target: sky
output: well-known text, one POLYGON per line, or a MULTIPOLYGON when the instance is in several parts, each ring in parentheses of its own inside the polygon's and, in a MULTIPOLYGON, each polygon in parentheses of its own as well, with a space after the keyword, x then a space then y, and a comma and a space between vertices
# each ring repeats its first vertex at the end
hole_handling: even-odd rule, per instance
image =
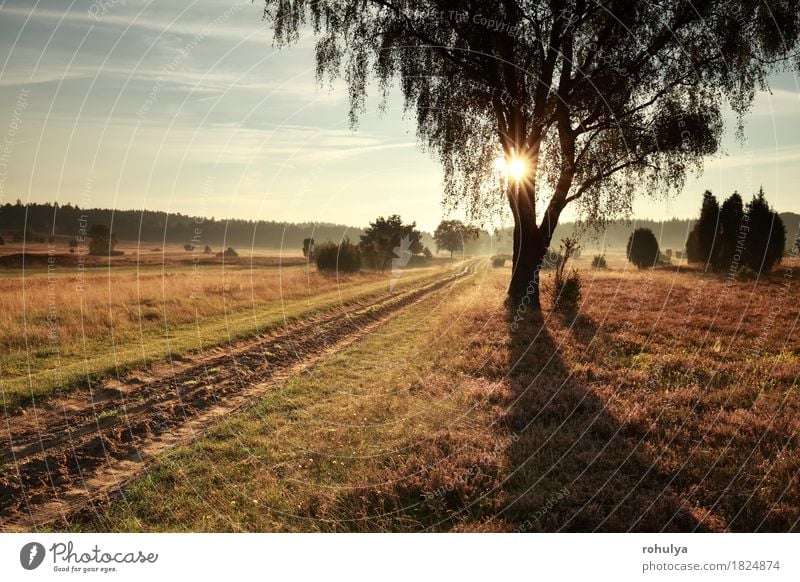
MULTIPOLYGON (((261 20, 261 2, 194 0, 0 0, 0 203, 21 201, 71 203, 86 207, 162 210, 192 215, 295 222, 318 221, 363 226, 379 215, 397 214, 429 231, 443 218, 441 169, 438 162, 416 145, 414 121, 403 118, 399 94, 391 95, 386 112, 378 113, 377 96, 372 97, 356 132, 349 127, 347 91, 343 81, 321 87, 316 82, 312 37, 304 36, 293 48, 276 49, 269 26, 261 20)), ((669 200, 638 196, 633 213, 640 218, 696 217, 702 192, 708 188, 722 198, 737 190, 747 198, 762 185, 771 204, 778 210, 800 212, 800 81, 790 73, 772 78, 772 93, 760 93, 745 123, 745 143, 735 140, 735 117, 729 113, 722 154, 708 160, 702 175, 688 179, 684 191, 669 200)))

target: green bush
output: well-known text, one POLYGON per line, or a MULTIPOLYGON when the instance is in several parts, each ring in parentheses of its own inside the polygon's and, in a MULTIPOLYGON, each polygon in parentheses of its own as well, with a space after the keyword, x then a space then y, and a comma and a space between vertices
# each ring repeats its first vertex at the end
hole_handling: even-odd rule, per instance
POLYGON ((317 266, 320 271, 349 273, 358 272, 361 267, 361 253, 358 246, 350 242, 347 237, 338 245, 330 241, 316 246, 315 253, 317 266))

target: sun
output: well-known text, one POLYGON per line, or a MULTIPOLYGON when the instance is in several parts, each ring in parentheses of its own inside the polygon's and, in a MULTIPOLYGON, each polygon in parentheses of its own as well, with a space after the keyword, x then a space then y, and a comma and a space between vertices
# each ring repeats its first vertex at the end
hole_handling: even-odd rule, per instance
POLYGON ((515 181, 519 181, 527 174, 527 167, 525 163, 521 158, 514 157, 507 161, 504 157, 499 157, 495 163, 495 168, 499 171, 503 172, 515 181))

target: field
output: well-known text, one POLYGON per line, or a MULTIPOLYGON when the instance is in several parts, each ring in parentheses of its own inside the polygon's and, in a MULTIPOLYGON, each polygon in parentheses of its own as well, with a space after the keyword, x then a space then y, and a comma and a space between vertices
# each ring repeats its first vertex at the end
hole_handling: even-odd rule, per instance
MULTIPOLYGON (((195 265, 191 254, 176 247, 143 255, 137 267, 133 253, 111 259, 88 258, 92 263, 82 266, 72 261, 58 260, 49 272, 46 265, 47 255, 40 250, 29 270, 7 269, 0 276, 0 379, 6 406, 15 406, 39 396, 85 384, 95 378, 121 373, 150 362, 230 342, 292 321, 300 317, 385 292, 388 282, 384 275, 368 274, 333 277, 324 276, 306 264, 302 256, 281 256, 277 250, 223 260, 203 258, 195 265)), ((442 261, 428 268, 407 270, 396 282, 398 289, 439 274, 452 266, 442 261)))
MULTIPOLYGON (((547 297, 542 316, 526 315, 524 325, 512 332, 513 311, 503 301, 510 268, 491 268, 484 258, 404 271, 389 293, 390 274, 364 274, 336 282, 303 267, 208 266, 198 277, 192 270, 98 272, 91 303, 62 303, 58 318, 91 347, 85 360, 102 380, 42 399, 33 420, 23 389, 28 365, 43 396, 62 384, 42 381, 58 361, 26 356, 46 344, 46 336, 20 335, 19 320, 5 319, 3 342, 17 350, 4 357, 3 370, 17 370, 17 377, 3 378, 5 399, 20 405, 9 418, 2 459, 0 518, 5 529, 136 531, 791 531, 800 530, 800 399, 797 388, 800 358, 796 328, 800 306, 791 257, 765 280, 738 283, 682 267, 631 271, 617 254, 609 254, 609 270, 591 270, 588 255, 575 262, 583 280, 583 299, 577 317, 552 312, 547 297), (189 301, 191 284, 202 284, 202 301, 189 301), (150 353, 141 352, 158 338, 162 343, 150 353)), ((46 305, 29 298, 42 296, 47 278, 25 278, 26 302, 4 312, 4 318, 25 306, 27 321, 41 321, 46 305)), ((5 278, 2 297, 10 302, 17 279, 5 278)), ((552 285, 552 273, 544 276, 545 289, 552 285)))

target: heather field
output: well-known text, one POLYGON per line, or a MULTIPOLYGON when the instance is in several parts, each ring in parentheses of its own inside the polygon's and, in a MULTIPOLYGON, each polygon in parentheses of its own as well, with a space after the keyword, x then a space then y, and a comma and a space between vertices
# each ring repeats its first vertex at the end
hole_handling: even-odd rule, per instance
MULTIPOLYGON (((739 282, 674 267, 642 271, 616 268, 595 271, 582 268, 584 298, 577 315, 559 315, 545 302, 543 313, 513 332, 504 296, 508 267, 491 269, 484 260, 474 274, 364 330, 359 340, 276 385, 249 410, 215 423, 203 437, 163 455, 118 498, 102 503, 61 527, 80 530, 151 531, 797 531, 800 523, 800 397, 797 390, 800 360, 796 328, 800 293, 790 282, 792 259, 758 282, 739 282)), ((552 285, 552 274, 546 274, 543 287, 552 285)))

